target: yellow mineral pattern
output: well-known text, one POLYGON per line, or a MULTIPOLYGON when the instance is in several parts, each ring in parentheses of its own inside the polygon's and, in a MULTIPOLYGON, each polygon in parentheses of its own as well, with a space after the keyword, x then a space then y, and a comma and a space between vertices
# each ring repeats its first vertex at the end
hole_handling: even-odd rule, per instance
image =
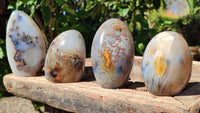
POLYGON ((110 68, 111 64, 110 57, 107 50, 105 50, 104 53, 104 61, 105 59, 104 65, 105 67, 110 68))
POLYGON ((166 70, 167 64, 168 63, 164 60, 163 60, 161 56, 159 56, 154 63, 154 68, 156 71, 156 75, 158 75, 163 76, 166 70))
POLYGON ((104 52, 104 66, 112 72, 114 71, 114 65, 112 65, 111 58, 111 57, 106 49, 104 52))

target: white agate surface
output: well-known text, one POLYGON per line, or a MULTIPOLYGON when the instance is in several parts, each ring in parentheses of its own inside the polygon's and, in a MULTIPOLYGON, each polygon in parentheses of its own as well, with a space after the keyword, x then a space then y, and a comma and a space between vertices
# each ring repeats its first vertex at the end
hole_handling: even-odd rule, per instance
POLYGON ((181 35, 175 32, 171 31, 166 31, 158 34, 151 40, 146 48, 143 58, 142 66, 143 80, 144 78, 145 85, 149 91, 153 94, 158 95, 175 95, 181 92, 183 89, 187 84, 189 80, 191 75, 192 63, 192 59, 189 48, 186 41, 185 40, 181 35))
POLYGON ((49 48, 47 54, 45 62, 45 75, 47 79, 53 82, 75 82, 80 80, 82 76, 84 69, 86 53, 85 42, 82 36, 78 31, 74 30, 69 30, 60 34, 54 39, 49 48))
POLYGON ((102 87, 107 88, 116 88, 120 87, 128 80, 129 74, 132 68, 134 55, 134 48, 133 39, 130 31, 125 23, 118 19, 109 19, 103 23, 99 28, 95 35, 94 39, 93 39, 91 55, 91 61, 93 69, 94 74, 98 84, 102 87))
POLYGON ((44 40, 41 32, 39 28, 33 20, 28 15, 21 11, 17 10, 13 11, 8 21, 7 28, 6 39, 6 43, 7 55, 9 63, 13 73, 16 75, 21 76, 34 76, 40 74, 43 64, 44 66, 44 61, 46 53, 46 49, 44 40))

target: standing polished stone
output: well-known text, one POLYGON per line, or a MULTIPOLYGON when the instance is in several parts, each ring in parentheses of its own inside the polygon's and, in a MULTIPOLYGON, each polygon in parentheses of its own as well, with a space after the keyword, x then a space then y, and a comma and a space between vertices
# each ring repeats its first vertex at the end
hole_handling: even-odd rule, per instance
POLYGON ((93 69, 95 77, 98 83, 101 87, 108 88, 116 88, 122 86, 127 80, 133 64, 134 52, 134 48, 133 39, 131 33, 128 28, 121 20, 117 19, 109 19, 102 24, 96 33, 92 43, 91 60, 93 69))
POLYGON ((85 59, 86 55, 85 42, 82 36, 78 31, 74 30, 69 30, 62 33, 55 38, 51 44, 48 50, 45 62, 45 75, 47 79, 53 82, 75 82, 80 80, 82 76, 83 70, 84 72, 85 59))
POLYGON ((158 34, 151 40, 146 48, 143 58, 142 67, 143 78, 145 83, 145 85, 149 91, 153 94, 158 95, 175 95, 181 92, 183 89, 187 84, 189 80, 191 75, 192 63, 192 58, 187 43, 183 37, 179 34, 175 32, 171 31, 166 31, 158 34))
POLYGON ((7 55, 9 63, 13 73, 16 75, 21 76, 34 76, 40 74, 40 72, 44 64, 44 60, 46 55, 46 49, 44 40, 41 32, 39 28, 35 22, 26 14, 22 11, 16 10, 17 11, 13 11, 10 17, 7 25, 6 42, 7 55))

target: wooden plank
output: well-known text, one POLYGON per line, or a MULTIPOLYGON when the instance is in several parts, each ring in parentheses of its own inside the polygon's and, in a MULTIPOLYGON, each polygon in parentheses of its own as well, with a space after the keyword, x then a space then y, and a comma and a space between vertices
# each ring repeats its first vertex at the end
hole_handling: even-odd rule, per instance
POLYGON ((189 83, 186 87, 179 95, 174 97, 177 100, 181 102, 189 109, 190 109, 191 112, 196 112, 196 113, 200 112, 200 62, 193 61, 192 74, 192 76, 189 83))
MULTIPOLYGON (((177 100, 184 104, 188 109, 193 109, 190 111, 194 111, 196 110, 200 112, 200 99, 199 101, 200 97, 200 62, 194 61, 193 60, 192 71, 192 75, 190 79, 189 83, 185 89, 177 96, 173 97, 177 100)), ((137 82, 144 82, 142 76, 142 68, 141 70, 142 64, 142 57, 140 57, 136 56, 134 60, 135 60, 134 63, 130 76, 130 79, 137 82)))
POLYGON ((200 104, 200 92, 199 92, 200 64, 199 62, 193 62, 192 76, 190 82, 184 90, 180 95, 174 97, 162 96, 156 96, 151 94, 147 92, 142 79, 141 70, 139 70, 141 65, 142 57, 135 57, 134 64, 133 68, 138 68, 132 71, 130 75, 131 80, 122 88, 118 89, 105 89, 100 87, 96 82, 93 75, 90 59, 86 59, 86 63, 85 74, 80 82, 72 83, 53 83, 46 80, 44 76, 34 77, 21 77, 10 74, 4 76, 4 84, 8 92, 15 94, 15 95, 42 102, 51 106, 64 110, 72 112, 108 112, 155 112, 199 112, 200 104))
POLYGON ((129 75, 131 80, 139 82, 143 82, 142 71, 142 61, 143 57, 135 56, 134 59, 134 61, 132 69, 130 75, 129 75))
POLYGON ((21 77, 11 74, 4 76, 4 83, 7 90, 15 95, 42 102, 54 107, 73 112, 82 112, 86 113, 91 112, 148 112, 152 111, 161 112, 187 112, 188 109, 179 102, 174 99, 175 98, 169 97, 160 97, 152 95, 150 93, 142 91, 138 91, 131 89, 104 89, 100 87, 97 83, 93 81, 89 82, 85 82, 83 81, 75 83, 53 83, 46 80, 44 76, 36 77, 21 77))
POLYGON ((56 108, 55 108, 46 104, 44 106, 45 110, 45 113, 47 112, 50 113, 73 113, 71 112, 66 111, 56 108))

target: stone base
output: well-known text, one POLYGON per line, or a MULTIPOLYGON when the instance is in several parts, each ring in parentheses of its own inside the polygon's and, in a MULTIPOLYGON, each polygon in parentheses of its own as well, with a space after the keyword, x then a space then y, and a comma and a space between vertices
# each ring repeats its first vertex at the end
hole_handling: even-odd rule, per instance
POLYGON ((15 97, 4 97, 0 99, 0 113, 37 113, 39 112, 35 111, 34 107, 31 101, 27 99, 19 97, 13 96, 15 97))

